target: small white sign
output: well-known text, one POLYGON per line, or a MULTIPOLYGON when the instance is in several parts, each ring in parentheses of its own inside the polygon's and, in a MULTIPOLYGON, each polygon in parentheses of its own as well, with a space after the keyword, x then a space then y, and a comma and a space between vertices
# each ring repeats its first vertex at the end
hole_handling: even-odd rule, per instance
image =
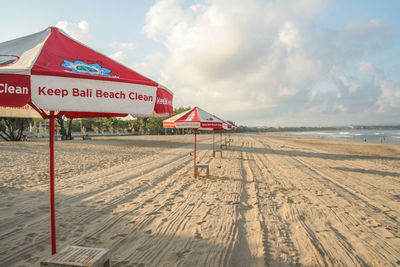
POLYGON ((178 128, 194 128, 192 129, 200 128, 200 122, 175 122, 175 127, 178 128))

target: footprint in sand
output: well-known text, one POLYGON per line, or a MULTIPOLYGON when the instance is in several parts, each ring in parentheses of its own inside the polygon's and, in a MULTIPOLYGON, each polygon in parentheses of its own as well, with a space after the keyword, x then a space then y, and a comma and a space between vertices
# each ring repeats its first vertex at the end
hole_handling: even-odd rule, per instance
POLYGON ((81 234, 79 233, 75 233, 71 236, 75 238, 81 236, 81 234))
POLYGON ((146 214, 148 216, 161 214, 162 213, 158 211, 154 211, 146 214))
POLYGON ((201 235, 197 229, 194 236, 195 239, 203 239, 201 235))
POLYGON ((40 258, 38 257, 33 257, 31 258, 30 258, 29 262, 32 264, 37 263, 35 262, 39 261, 40 258))
POLYGON ((29 254, 25 254, 21 256, 22 259, 27 260, 31 258, 32 256, 32 255, 28 253, 29 254))
POLYGON ((35 233, 30 233, 28 234, 27 235, 27 236, 32 238, 38 235, 35 233))
POLYGON ((137 251, 144 251, 149 249, 150 247, 151 249, 151 245, 146 245, 136 248, 137 251))
POLYGON ((192 251, 190 249, 186 249, 186 250, 179 252, 176 253, 176 255, 178 258, 182 258, 188 253, 192 251))
POLYGON ((127 236, 127 234, 118 234, 116 235, 112 237, 111 236, 111 240, 113 240, 117 238, 122 237, 123 238, 127 236))
MULTIPOLYGON (((126 265, 130 262, 128 261, 113 261, 111 262, 113 267, 115 267, 128 266, 126 265)), ((135 264, 134 266, 136 266, 135 264)))
POLYGON ((38 235, 35 233, 30 233, 25 236, 25 241, 27 242, 31 242, 34 238, 35 237, 38 235))

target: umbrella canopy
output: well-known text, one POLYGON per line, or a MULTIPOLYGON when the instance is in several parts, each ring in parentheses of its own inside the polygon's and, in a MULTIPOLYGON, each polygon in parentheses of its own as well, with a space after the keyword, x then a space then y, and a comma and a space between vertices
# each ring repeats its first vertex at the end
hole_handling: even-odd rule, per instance
POLYGON ((0 106, 13 107, 22 107, 28 104, 42 110, 65 111, 61 114, 69 118, 111 116, 122 116, 128 114, 147 116, 168 115, 173 113, 172 100, 173 95, 168 89, 73 39, 58 28, 51 27, 37 33, 5 42, 0 44, 0 106))
POLYGON ((197 177, 196 170, 196 140, 197 130, 213 130, 213 156, 214 154, 214 130, 223 130, 227 125, 224 121, 213 115, 195 106, 193 109, 183 112, 163 121, 163 128, 178 128, 195 129, 194 155, 194 177, 197 177))
POLYGON ((168 115, 173 114, 173 94, 168 89, 73 39, 57 28, 51 27, 37 33, 5 42, 0 44, 0 106, 9 108, 0 110, 0 116, 21 117, 30 117, 29 105, 45 119, 50 118, 50 147, 49 151, 50 187, 50 201, 52 254, 56 253, 54 183, 54 145, 55 119, 64 116, 71 118, 125 116, 129 114, 148 117, 168 115), (22 109, 23 113, 15 113, 16 109, 22 109))
POLYGON ((214 115, 211 114, 198 107, 194 107, 193 109, 183 112, 163 121, 163 128, 184 128, 189 129, 210 130, 223 130, 225 126, 224 127, 225 122, 214 115))

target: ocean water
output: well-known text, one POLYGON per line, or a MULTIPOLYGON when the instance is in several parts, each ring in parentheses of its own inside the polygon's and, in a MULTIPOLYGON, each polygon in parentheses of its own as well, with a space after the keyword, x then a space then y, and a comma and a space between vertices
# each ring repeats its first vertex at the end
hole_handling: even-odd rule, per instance
POLYGON ((400 130, 373 129, 365 130, 346 129, 342 130, 322 131, 293 132, 288 132, 283 135, 302 137, 331 140, 350 141, 366 142, 383 143, 389 143, 400 144, 400 130))

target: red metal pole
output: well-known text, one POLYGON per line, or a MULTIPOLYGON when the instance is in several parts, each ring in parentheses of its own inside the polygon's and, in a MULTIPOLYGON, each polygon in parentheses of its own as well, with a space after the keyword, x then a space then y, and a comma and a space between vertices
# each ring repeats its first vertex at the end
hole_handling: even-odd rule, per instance
POLYGON ((194 150, 194 177, 196 177, 196 139, 197 139, 196 137, 197 133, 197 129, 195 129, 195 135, 194 150))
POLYGON ((212 145, 213 153, 213 158, 215 156, 214 145, 214 132, 215 132, 213 129, 213 141, 212 145))
POLYGON ((50 111, 50 123, 49 136, 50 142, 49 146, 50 170, 50 196, 51 228, 51 236, 52 254, 56 254, 56 239, 55 218, 55 207, 54 186, 54 140, 55 124, 55 120, 54 111, 50 111))

